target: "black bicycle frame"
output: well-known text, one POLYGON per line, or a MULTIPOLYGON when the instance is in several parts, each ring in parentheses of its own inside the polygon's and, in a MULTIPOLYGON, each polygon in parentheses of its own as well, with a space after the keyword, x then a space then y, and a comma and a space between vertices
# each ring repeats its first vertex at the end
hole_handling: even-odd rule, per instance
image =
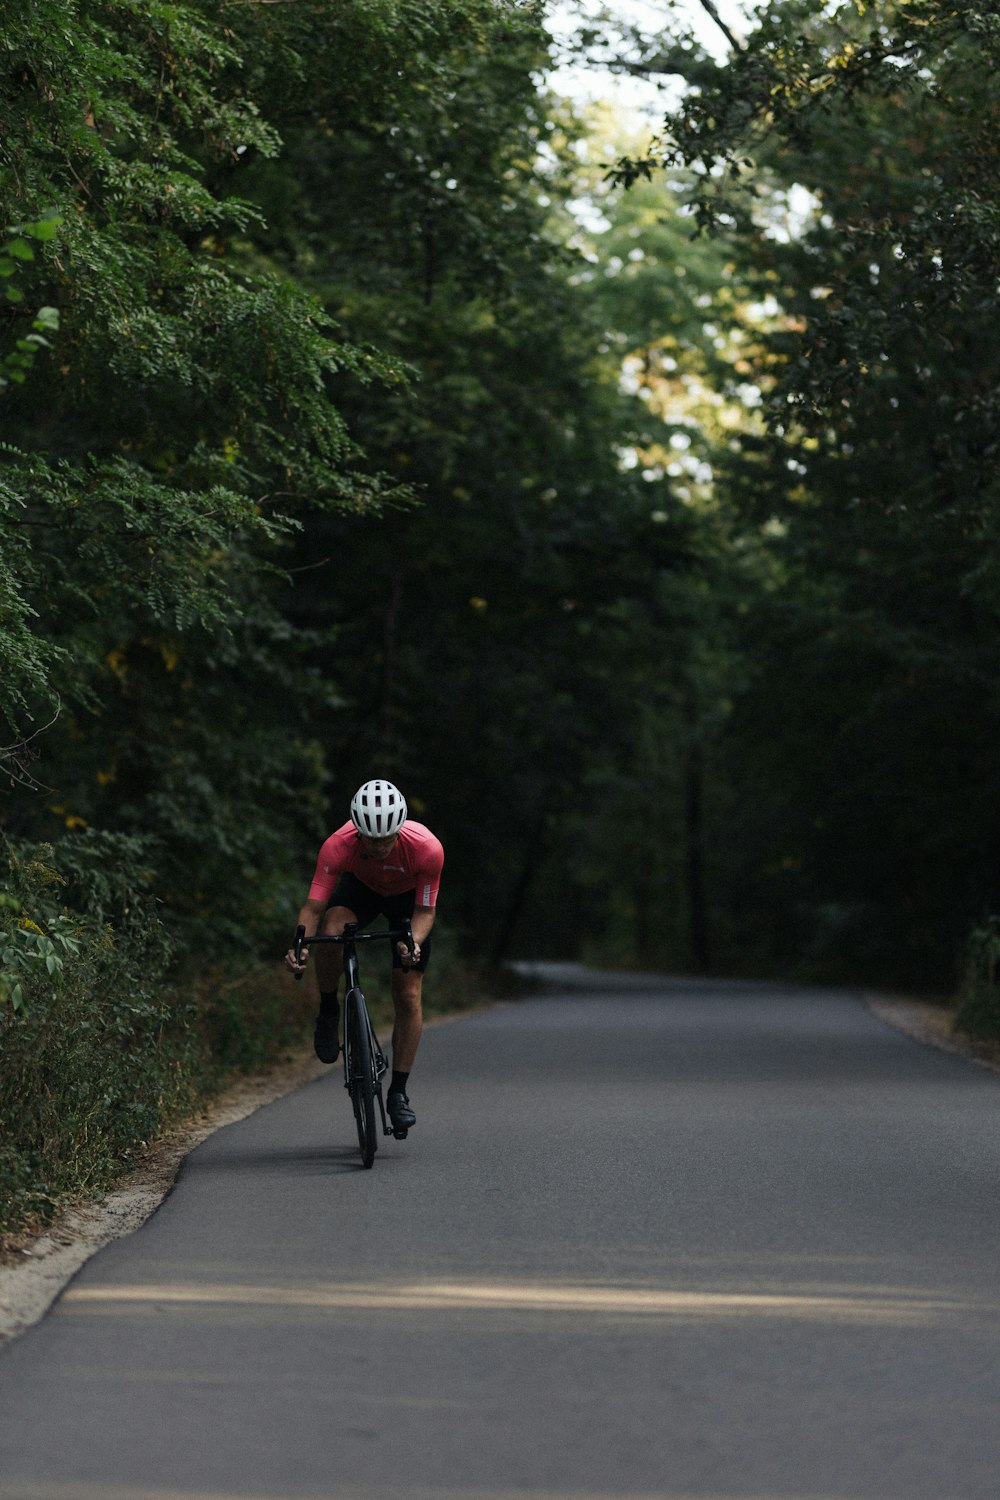
MULTIPOLYGON (((343 967, 345 979, 344 1012, 344 1046, 343 1050, 345 1087, 350 1091, 349 1060, 351 1053, 349 1032, 351 1007, 348 1000, 353 990, 361 997, 364 1021, 368 1031, 374 1063, 374 1075, 373 1082, 384 1134, 391 1135, 393 1131, 387 1120, 381 1090, 381 1080, 388 1068, 388 1063, 375 1035, 361 989, 356 944, 363 941, 376 940, 404 941, 411 955, 415 947, 409 918, 403 918, 401 927, 393 929, 379 929, 373 932, 359 932, 355 923, 346 924, 341 934, 330 936, 317 935, 307 939, 304 926, 297 927, 294 949, 296 963, 300 963, 303 950, 319 943, 339 944, 344 948, 343 967)), ((296 980, 301 980, 302 974, 300 970, 295 975, 296 980)))

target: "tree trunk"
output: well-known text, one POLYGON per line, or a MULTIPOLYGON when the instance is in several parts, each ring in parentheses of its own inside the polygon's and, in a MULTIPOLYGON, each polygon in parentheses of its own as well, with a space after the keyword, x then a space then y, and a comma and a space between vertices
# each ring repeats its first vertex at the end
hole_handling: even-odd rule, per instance
POLYGON ((398 653, 398 626, 403 590, 403 571, 401 567, 393 569, 383 623, 383 666, 382 699, 379 727, 381 756, 388 765, 393 763, 396 746, 396 699, 395 688, 398 653))
POLYGON ((506 910, 496 933, 489 961, 492 968, 499 968, 506 958, 512 937, 532 881, 544 857, 545 834, 548 818, 547 797, 524 849, 520 871, 512 889, 506 910))
POLYGON ((704 781, 702 748, 695 738, 695 715, 692 707, 687 714, 691 737, 685 759, 685 875, 688 921, 688 941, 691 960, 697 969, 705 973, 710 967, 710 950, 703 850, 703 789, 704 781))

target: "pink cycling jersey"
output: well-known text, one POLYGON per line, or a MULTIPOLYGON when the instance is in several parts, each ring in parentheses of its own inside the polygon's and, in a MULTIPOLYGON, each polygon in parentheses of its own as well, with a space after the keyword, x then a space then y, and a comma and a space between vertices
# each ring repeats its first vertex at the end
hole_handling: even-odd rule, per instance
POLYGON ((341 874, 349 872, 365 885, 382 895, 391 896, 415 890, 416 906, 435 907, 445 854, 439 841, 422 823, 406 820, 390 853, 383 860, 367 852, 353 823, 348 821, 322 844, 309 894, 309 900, 328 901, 341 874))

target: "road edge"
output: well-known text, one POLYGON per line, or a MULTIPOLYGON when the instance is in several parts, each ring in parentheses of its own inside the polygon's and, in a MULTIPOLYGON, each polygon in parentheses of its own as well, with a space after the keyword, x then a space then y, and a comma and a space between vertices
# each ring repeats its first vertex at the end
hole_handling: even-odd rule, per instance
POLYGON ((137 1230, 156 1211, 174 1186, 181 1163, 194 1148, 218 1130, 236 1122, 322 1075, 325 1066, 309 1054, 270 1071, 233 1082, 213 1103, 159 1138, 141 1165, 104 1196, 63 1209, 43 1233, 12 1252, 0 1265, 0 1350, 40 1320, 75 1273, 102 1247, 137 1230))
MULTIPOLYGON (((107 1194, 86 1203, 72 1205, 61 1211, 46 1231, 0 1261, 0 1351, 41 1320, 70 1280, 96 1252, 140 1228, 168 1197, 185 1157, 212 1134, 325 1075, 330 1070, 309 1051, 285 1064, 256 1075, 234 1081, 212 1104, 163 1135, 141 1165, 107 1194)), ((424 1029, 462 1019, 505 1002, 490 997, 458 1010, 425 1016, 424 1029)), ((379 1037, 385 1047, 390 1042, 379 1025, 379 1037)))
POLYGON ((1000 1074, 1000 1044, 977 1041, 953 1030, 954 1010, 943 1004, 871 992, 863 992, 862 999, 871 1013, 914 1039, 1000 1074))

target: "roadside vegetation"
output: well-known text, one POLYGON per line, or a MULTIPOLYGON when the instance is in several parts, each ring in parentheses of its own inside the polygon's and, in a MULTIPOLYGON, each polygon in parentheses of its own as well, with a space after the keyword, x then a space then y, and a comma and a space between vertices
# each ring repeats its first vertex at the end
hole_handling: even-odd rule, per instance
POLYGON ((575 41, 581 58, 669 83, 670 111, 655 137, 604 109, 577 110, 547 90, 553 49, 541 0, 298 0, 294 6, 196 0, 39 0, 1 7, 0 269, 0 1231, 110 1179, 159 1129, 232 1074, 287 1054, 307 1035, 311 993, 274 973, 319 843, 366 776, 390 775, 447 846, 442 939, 428 990, 446 1004, 513 954, 962 992, 961 1024, 978 1035, 1000 1035, 996 965, 1000 590, 998 551, 1000 25, 981 3, 766 3, 715 52, 678 29, 647 37, 592 12, 575 41))

